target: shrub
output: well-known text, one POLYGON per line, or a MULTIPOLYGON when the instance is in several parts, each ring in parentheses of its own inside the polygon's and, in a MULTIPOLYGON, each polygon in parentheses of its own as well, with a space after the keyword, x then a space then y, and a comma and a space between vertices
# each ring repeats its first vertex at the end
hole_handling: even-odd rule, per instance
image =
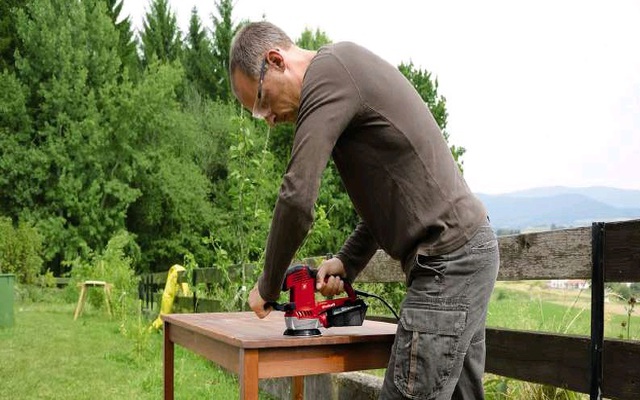
MULTIPOLYGON (((139 257, 139 249, 132 235, 126 231, 121 231, 113 236, 102 253, 92 254, 90 261, 79 258, 68 263, 72 266, 69 289, 77 291, 77 284, 86 280, 101 280, 113 285, 112 293, 112 299, 113 308, 116 314, 126 311, 117 306, 124 304, 124 298, 135 292, 137 283, 133 266, 137 257, 139 257)), ((100 307, 104 302, 102 291, 93 291, 88 299, 93 306, 100 307)))
POLYGON ((16 275, 18 283, 23 283, 30 284, 35 283, 37 277, 42 269, 43 261, 40 255, 42 250, 42 240, 41 236, 35 227, 25 222, 20 222, 16 228, 11 219, 6 217, 0 217, 0 273, 12 273, 16 275))

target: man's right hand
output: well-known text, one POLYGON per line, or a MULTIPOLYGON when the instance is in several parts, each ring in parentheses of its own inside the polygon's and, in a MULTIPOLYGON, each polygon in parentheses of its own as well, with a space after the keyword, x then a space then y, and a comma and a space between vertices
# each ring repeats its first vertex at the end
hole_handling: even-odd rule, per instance
POLYGON ((323 261, 318 268, 316 276, 316 289, 325 297, 336 295, 344 291, 344 281, 340 278, 347 276, 342 261, 336 257, 331 258, 331 259, 323 261), (325 283, 326 276, 328 278, 325 283))

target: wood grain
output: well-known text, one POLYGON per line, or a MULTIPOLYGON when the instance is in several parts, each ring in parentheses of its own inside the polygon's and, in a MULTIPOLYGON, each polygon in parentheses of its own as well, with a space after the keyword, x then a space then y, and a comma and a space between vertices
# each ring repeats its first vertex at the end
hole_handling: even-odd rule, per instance
POLYGON ((602 385, 603 393, 607 398, 622 399, 640 399, 640 362, 640 345, 638 341, 620 340, 605 340, 603 350, 603 380, 602 385))
POLYGON ((605 281, 610 282, 640 282, 640 220, 629 221, 605 224, 604 233, 605 281))
MULTIPOLYGON (((304 376, 305 375, 381 368, 387 365, 396 329, 394 324, 366 320, 362 326, 346 327, 336 327, 322 330, 323 335, 319 337, 290 337, 282 335, 285 328, 283 313, 272 312, 266 319, 258 319, 253 312, 238 312, 234 313, 176 314, 163 315, 165 352, 164 364, 165 384, 165 398, 173 398, 173 345, 179 344, 212 361, 226 369, 239 375, 241 399, 258 399, 258 380, 263 378, 304 376)), ((298 399, 303 390, 302 380, 294 380, 293 397, 298 399)))
POLYGON ((258 377, 259 379, 258 370, 259 353, 257 349, 242 349, 240 353, 240 364, 241 366, 239 375, 240 389, 240 398, 244 400, 258 400, 258 377))
MULTIPOLYGON (((500 268, 498 281, 520 280, 565 279, 591 279, 591 228, 574 228, 562 230, 541 232, 498 237, 500 253, 500 268)), ((355 282, 405 282, 405 276, 398 261, 391 259, 383 250, 378 250, 372 259, 357 278, 355 282)))
POLYGON ((487 329, 486 335, 487 350, 486 371, 500 375, 531 382, 547 384, 585 393, 589 391, 589 337, 562 335, 538 332, 516 331, 504 329, 487 329))
POLYGON ((327 329, 321 328, 322 336, 318 337, 294 337, 282 335, 285 329, 284 314, 280 312, 273 312, 263 319, 259 319, 253 312, 234 312, 228 313, 172 314, 162 315, 163 320, 177 326, 185 327, 201 336, 208 337, 239 348, 266 348, 289 347, 301 347, 317 345, 331 345, 364 342, 386 342, 389 336, 395 334, 396 325, 374 321, 365 321, 362 326, 338 327, 327 329))

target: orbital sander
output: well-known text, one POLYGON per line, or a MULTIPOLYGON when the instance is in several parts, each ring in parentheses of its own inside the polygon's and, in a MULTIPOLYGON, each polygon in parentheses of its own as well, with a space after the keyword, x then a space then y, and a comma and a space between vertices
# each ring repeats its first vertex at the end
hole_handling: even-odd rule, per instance
POLYGON ((360 326, 363 324, 368 306, 358 295, 377 298, 383 301, 398 318, 394 310, 382 299, 375 295, 353 289, 349 281, 343 279, 344 287, 347 297, 329 299, 321 301, 316 301, 316 277, 317 271, 306 265, 297 265, 291 267, 287 270, 281 291, 289 291, 289 303, 266 302, 265 307, 271 307, 277 310, 285 312, 285 321, 286 329, 283 335, 300 337, 321 336, 320 327, 360 326))

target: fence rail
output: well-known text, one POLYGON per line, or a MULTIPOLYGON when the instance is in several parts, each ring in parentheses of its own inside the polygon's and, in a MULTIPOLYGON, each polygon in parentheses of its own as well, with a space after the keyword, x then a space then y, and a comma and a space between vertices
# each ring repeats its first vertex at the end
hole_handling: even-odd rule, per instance
MULTIPOLYGON (((618 399, 640 399, 640 341, 603 339, 594 333, 604 326, 604 305, 603 290, 604 282, 640 282, 640 219, 625 222, 595 223, 590 227, 586 227, 504 236, 499 238, 501 260, 498 281, 572 279, 595 279, 601 282, 592 281, 592 336, 565 335, 559 334, 491 328, 487 329, 487 352, 486 371, 492 373, 521 380, 565 388, 579 392, 591 394, 591 399, 600 399, 598 392, 604 397, 618 399)), ((364 283, 383 282, 402 282, 406 279, 398 263, 379 250, 355 281, 364 283)), ((215 272, 208 271, 197 274, 204 280, 213 279, 215 272)), ((161 275, 154 275, 153 280, 158 287, 163 283, 161 275)), ((305 260, 314 265, 318 262, 316 258, 305 260)))

